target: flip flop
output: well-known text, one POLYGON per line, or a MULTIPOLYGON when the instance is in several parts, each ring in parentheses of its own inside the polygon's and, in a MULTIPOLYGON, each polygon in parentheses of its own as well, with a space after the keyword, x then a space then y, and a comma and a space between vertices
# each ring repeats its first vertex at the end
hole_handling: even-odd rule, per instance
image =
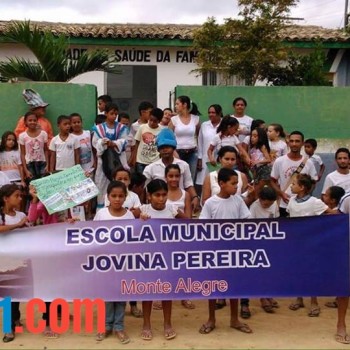
POLYGON ((121 344, 128 344, 130 342, 130 338, 129 337, 125 331, 115 331, 114 333, 119 341, 120 341, 121 344))
POLYGON ((338 304, 337 301, 329 301, 331 302, 326 302, 325 305, 326 307, 331 308, 338 308, 338 304))
POLYGON ((48 339, 56 339, 58 338, 58 334, 56 333, 51 330, 45 330, 43 333, 44 337, 48 339))
POLYGON ((312 305, 308 314, 309 317, 318 317, 320 313, 320 307, 315 305, 313 307, 312 305))
POLYGON ((141 339, 144 340, 148 341, 152 340, 153 336, 152 330, 148 329, 143 329, 141 332, 141 339))
POLYGON ((156 310, 162 310, 162 305, 161 301, 156 301, 154 302, 153 303, 153 309, 156 310))
POLYGON ((143 316, 143 312, 139 309, 138 310, 137 306, 132 306, 130 311, 131 315, 137 318, 139 318, 143 316))
POLYGON ((186 309, 195 309, 195 305, 193 304, 191 300, 182 300, 181 303, 186 309))
POLYGON ((243 323, 236 326, 232 326, 231 324, 231 328, 232 328, 244 333, 253 333, 252 329, 247 325, 247 324, 243 323))
POLYGON ((164 336, 166 340, 169 340, 174 339, 177 335, 177 333, 171 328, 164 331, 164 336))
POLYGON ((261 305, 261 306, 266 313, 273 313, 275 312, 273 306, 270 304, 263 304, 265 305, 261 305))
POLYGON ((97 341, 102 341, 108 337, 108 336, 112 334, 112 330, 106 330, 106 332, 98 333, 96 334, 95 339, 97 341))
POLYGON ((3 340, 4 343, 7 343, 13 341, 15 338, 15 333, 13 332, 9 332, 11 333, 5 333, 2 340, 3 340))
POLYGON ((251 312, 248 306, 243 306, 241 307, 240 316, 244 319, 249 319, 251 316, 251 312))
POLYGON ((338 334, 335 335, 335 340, 340 343, 345 344, 350 344, 350 336, 347 334, 344 335, 338 334))
POLYGON ((215 328, 215 325, 211 325, 203 324, 199 330, 199 333, 202 334, 208 334, 212 332, 215 328))
POLYGON ((301 308, 304 308, 304 304, 301 302, 296 302, 291 304, 290 303, 289 308, 290 310, 295 311, 301 308))

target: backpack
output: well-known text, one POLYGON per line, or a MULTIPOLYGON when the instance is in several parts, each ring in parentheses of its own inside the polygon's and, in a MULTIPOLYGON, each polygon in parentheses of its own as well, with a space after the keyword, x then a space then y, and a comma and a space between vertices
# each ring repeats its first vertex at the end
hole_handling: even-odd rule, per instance
POLYGON ((113 181, 113 175, 116 169, 122 167, 122 164, 120 160, 120 155, 116 152, 114 148, 107 148, 103 153, 101 157, 102 163, 102 169, 106 177, 107 177, 109 181, 113 181))

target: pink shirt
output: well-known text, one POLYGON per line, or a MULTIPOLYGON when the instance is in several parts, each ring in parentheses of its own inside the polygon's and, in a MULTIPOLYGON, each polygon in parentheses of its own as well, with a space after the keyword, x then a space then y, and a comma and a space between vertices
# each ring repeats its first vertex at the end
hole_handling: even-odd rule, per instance
POLYGON ((58 217, 56 213, 50 215, 45 207, 41 202, 35 203, 31 202, 29 207, 28 214, 28 219, 30 222, 34 222, 38 220, 38 219, 42 219, 42 224, 46 225, 47 224, 51 224, 58 223, 58 217))

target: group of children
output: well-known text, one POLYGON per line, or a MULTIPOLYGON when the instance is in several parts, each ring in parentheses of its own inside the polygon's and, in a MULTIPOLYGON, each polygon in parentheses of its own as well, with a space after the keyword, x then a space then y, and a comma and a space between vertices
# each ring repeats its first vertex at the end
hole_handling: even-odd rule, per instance
MULTIPOLYGON (((3 133, 0 149, 0 165, 2 186, 0 190, 0 208, 1 220, 0 233, 37 223, 48 224, 59 222, 57 214, 49 215, 36 196, 35 188, 29 184, 31 180, 80 164, 88 176, 93 176, 100 193, 97 202, 95 220, 118 220, 139 218, 145 220, 152 218, 159 219, 192 218, 193 209, 192 196, 181 186, 182 168, 175 162, 166 166, 162 178, 148 179, 142 174, 147 166, 159 159, 159 152, 167 147, 176 149, 176 140, 171 138, 171 131, 167 130, 168 143, 162 144, 157 143, 163 130, 167 128, 172 112, 168 109, 163 111, 146 102, 141 103, 139 107, 140 116, 131 126, 128 115, 120 113, 117 106, 105 96, 100 96, 99 103, 100 114, 92 131, 84 130, 82 117, 76 113, 66 116, 58 116, 57 123, 59 134, 50 140, 47 132, 38 127, 38 117, 32 110, 24 115, 25 130, 17 138, 14 132, 3 133), (30 201, 24 204, 25 192, 18 185, 29 189, 30 201), (28 216, 21 212, 28 209, 28 216)), ((265 131, 264 121, 254 121, 250 134, 245 136, 243 142, 236 137, 241 123, 235 118, 227 115, 221 121, 217 134, 211 141, 208 150, 208 161, 214 165, 220 162, 220 169, 207 176, 209 180, 204 180, 200 219, 220 219, 277 218, 279 214, 278 192, 270 184, 271 165, 279 157, 289 153, 282 125, 271 123, 265 131), (246 174, 237 170, 236 162, 238 154, 244 167, 246 174)), ((314 182, 310 174, 294 173, 289 184, 292 194, 286 209, 290 217, 318 215, 328 213, 336 213, 338 204, 345 191, 340 186, 332 186, 327 189, 322 201, 312 196, 314 182)), ((113 333, 123 345, 131 341, 125 330, 124 321, 126 302, 106 302, 106 328, 104 333, 97 333, 96 340, 101 341, 113 333)), ((137 317, 143 317, 141 336, 143 340, 151 340, 153 336, 151 321, 152 301, 142 301, 142 313, 135 302, 131 302, 131 312, 137 317)), ((164 319, 164 338, 170 340, 177 336, 171 321, 172 301, 161 301, 164 319)), ((251 334, 251 328, 239 320, 239 299, 230 299, 231 317, 230 326, 239 331, 251 334)), ((304 141, 304 149, 307 156, 319 165, 318 180, 323 176, 324 168, 321 159, 313 154, 318 144, 314 139, 304 141)), ((216 300, 209 300, 209 318, 199 329, 199 333, 206 334, 215 329, 215 311, 218 307, 216 300)), ((15 338, 14 328, 20 322, 19 303, 12 303, 13 332, 4 335, 3 342, 11 341, 15 338)), ((273 298, 262 298, 261 307, 270 314, 278 305, 273 298)), ((318 316, 320 312, 316 297, 312 297, 309 316, 318 316)), ((292 311, 304 306, 301 296, 289 306, 292 311)), ((50 329, 48 315, 43 315, 47 322, 46 336, 50 338, 58 337, 50 329)), ((93 206, 89 206, 88 219, 95 211, 93 206)), ((190 308, 194 307, 190 301, 183 301, 190 308)), ((244 315, 250 316, 249 308, 244 315)))

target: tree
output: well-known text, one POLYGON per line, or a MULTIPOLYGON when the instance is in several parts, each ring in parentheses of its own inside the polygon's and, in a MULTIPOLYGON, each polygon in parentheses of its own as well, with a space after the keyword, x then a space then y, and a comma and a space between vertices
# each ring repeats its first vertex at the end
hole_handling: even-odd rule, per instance
POLYGON ((228 18, 223 25, 219 25, 214 18, 209 18, 207 22, 194 34, 194 48, 198 51, 197 62, 200 67, 197 71, 201 72, 214 71, 222 73, 227 76, 235 75, 245 80, 247 85, 254 85, 257 80, 264 80, 280 63, 286 56, 279 34, 284 26, 286 17, 290 11, 290 8, 297 4, 299 0, 239 0, 238 4, 240 8, 239 16, 243 17, 241 20, 228 18))
POLYGON ((308 55, 300 55, 293 52, 289 53, 287 64, 283 66, 276 67, 276 69, 267 76, 267 81, 275 86, 325 86, 330 85, 329 81, 326 78, 324 70, 324 66, 326 61, 326 56, 323 51, 320 44, 308 55))
POLYGON ((58 81, 65 82, 82 73, 97 70, 111 71, 108 66, 111 60, 107 50, 96 50, 89 52, 85 52, 77 59, 69 59, 67 56, 67 51, 69 47, 69 39, 62 35, 58 36, 54 36, 50 31, 41 31, 37 25, 31 25, 30 21, 19 22, 15 21, 9 25, 3 39, 23 44, 36 56, 37 62, 17 57, 8 58, 8 62, 0 62, 0 74, 7 79, 16 78, 23 78, 35 81, 58 81))

